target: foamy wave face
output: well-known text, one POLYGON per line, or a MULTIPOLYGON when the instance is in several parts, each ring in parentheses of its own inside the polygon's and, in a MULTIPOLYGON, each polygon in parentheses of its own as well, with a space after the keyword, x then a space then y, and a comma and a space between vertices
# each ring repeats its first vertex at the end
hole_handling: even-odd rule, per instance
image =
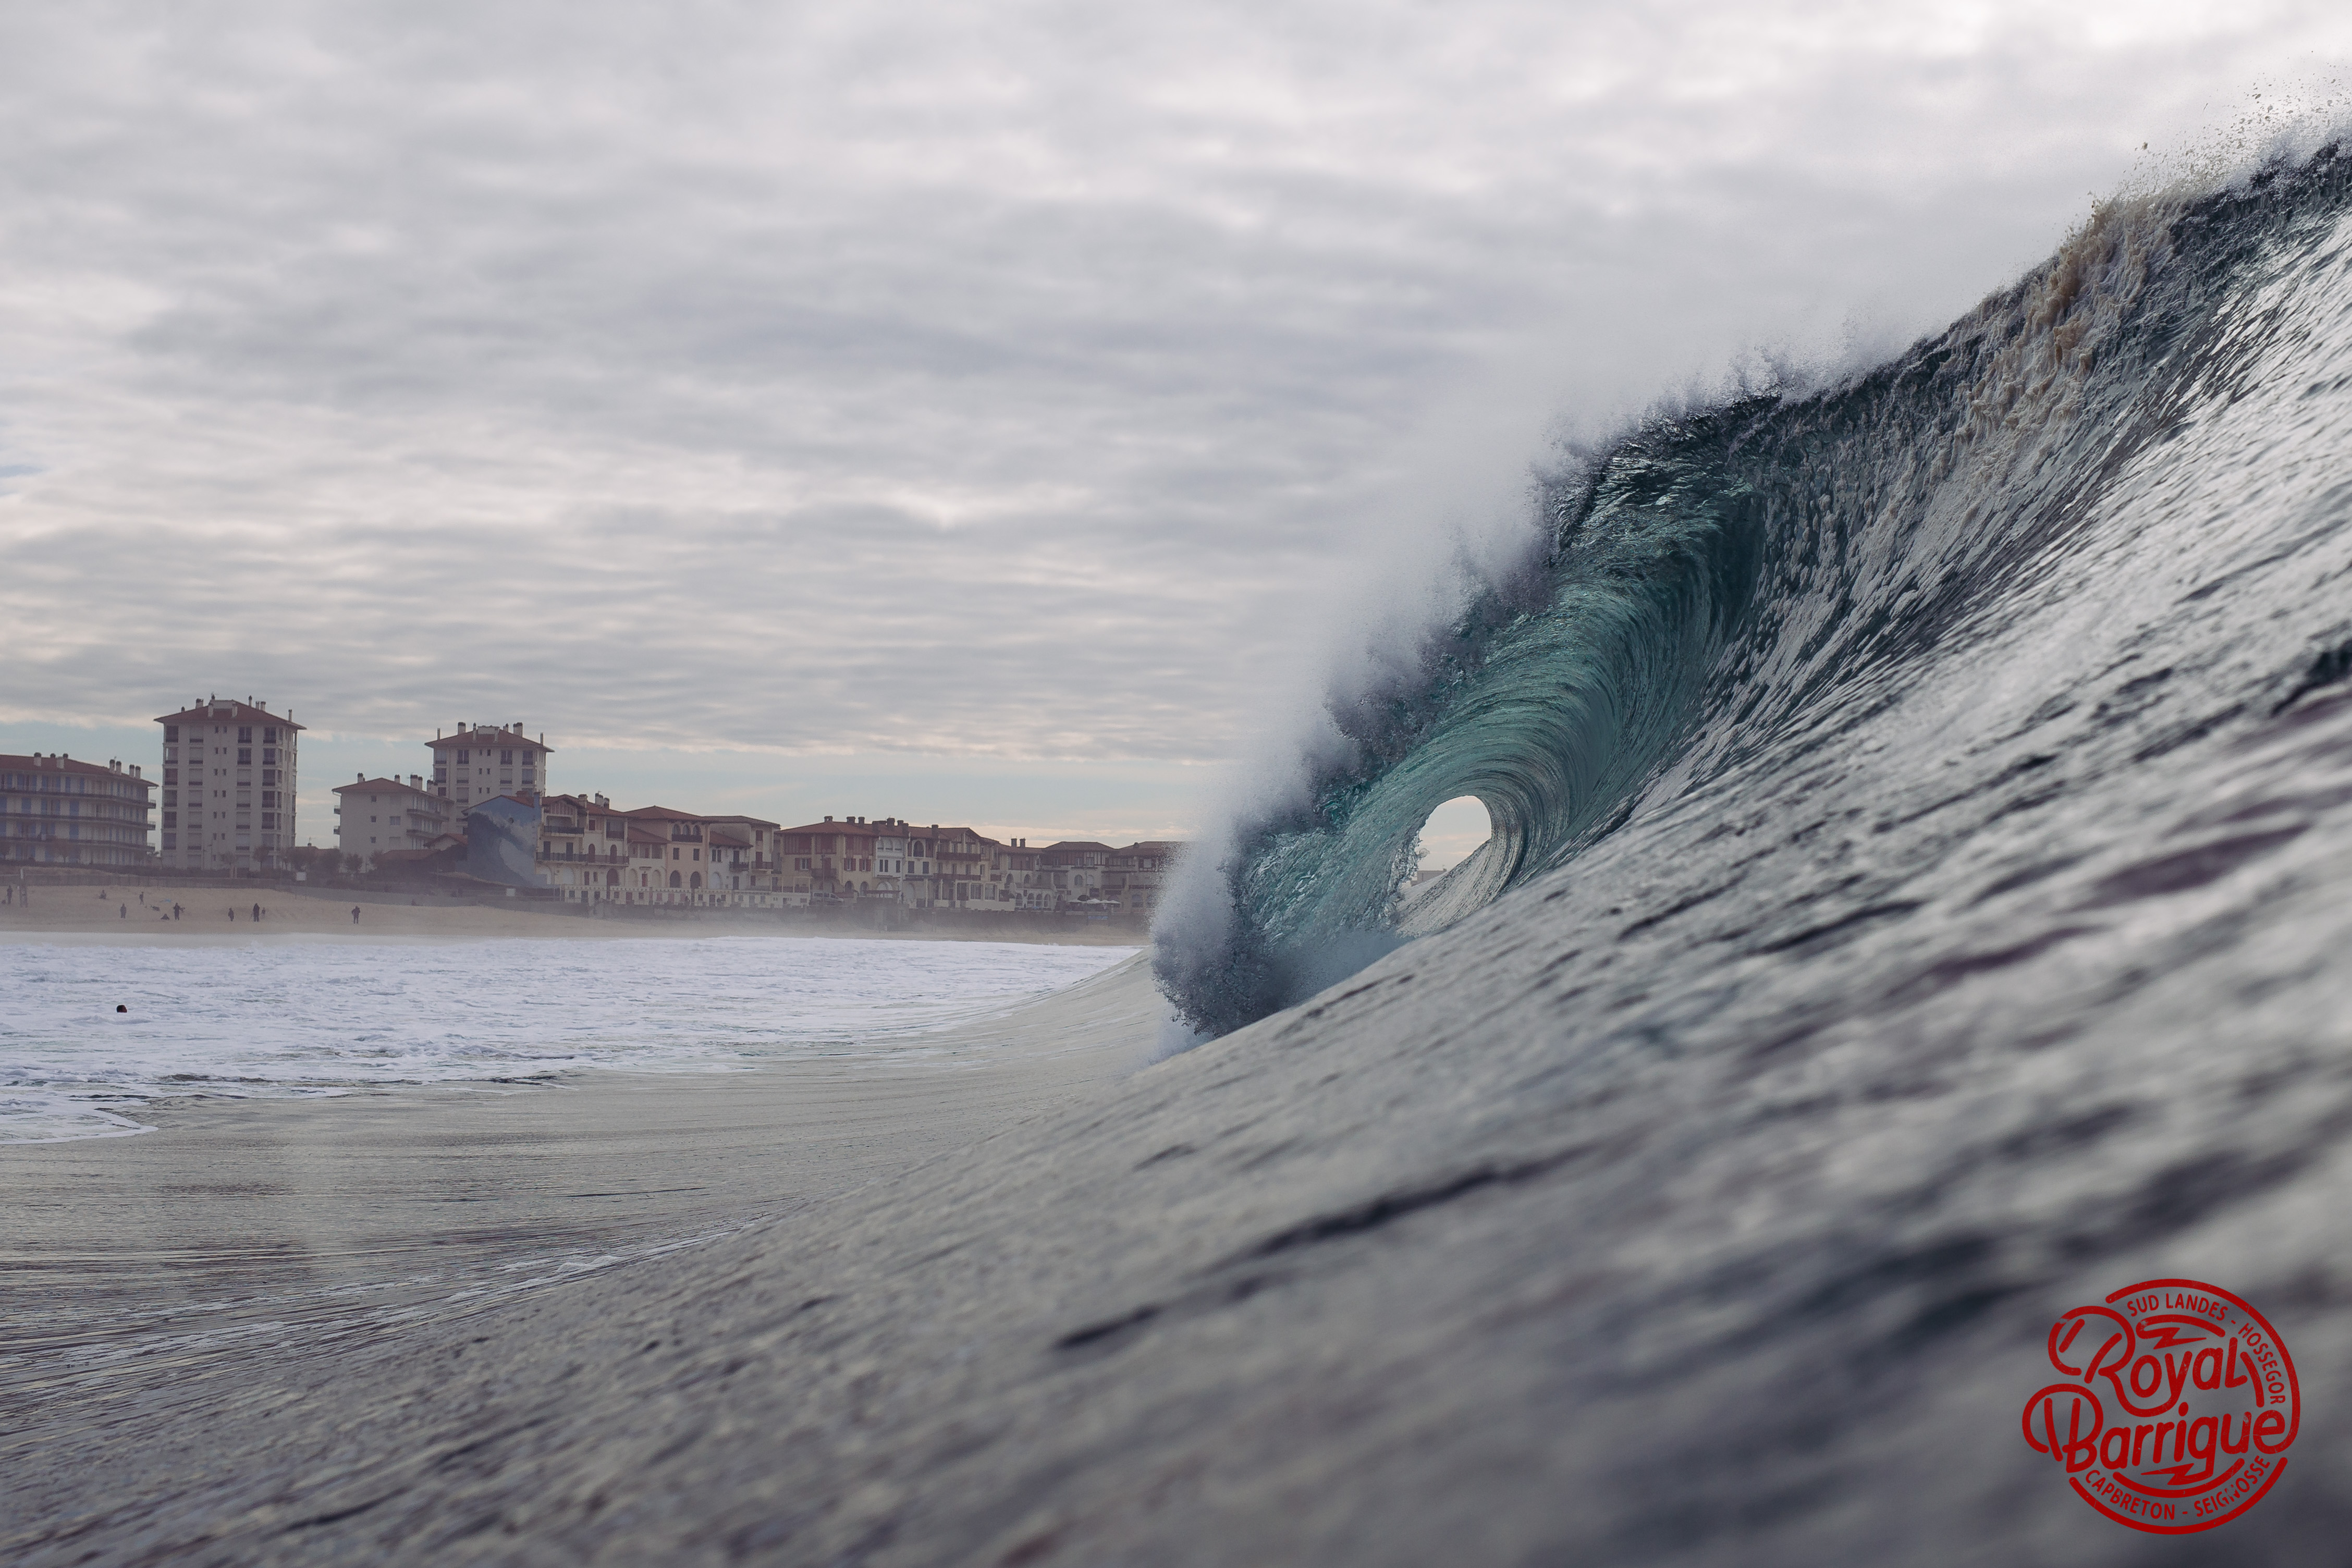
POLYGON ((14 946, 0 1010, 0 1142, 39 1142, 138 1133, 140 1104, 163 1097, 336 1095, 359 1088, 459 1081, 545 1081, 579 1070, 727 1071, 774 1058, 923 1053, 930 1033, 1083 980, 1129 955, 1129 948, 730 937, 707 941, 506 942, 462 945, 268 943, 226 946, 30 944, 14 946))

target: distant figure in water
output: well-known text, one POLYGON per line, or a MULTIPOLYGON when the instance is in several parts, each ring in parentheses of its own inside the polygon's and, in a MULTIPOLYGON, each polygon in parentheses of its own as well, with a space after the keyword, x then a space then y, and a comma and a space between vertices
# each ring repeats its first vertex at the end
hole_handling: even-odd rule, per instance
POLYGON ((352 912, 352 923, 359 923, 361 913, 360 906, 353 906, 352 912))
POLYGON ((127 1005, 118 1005, 116 1010, 118 1014, 126 1014, 128 1010, 127 1005))

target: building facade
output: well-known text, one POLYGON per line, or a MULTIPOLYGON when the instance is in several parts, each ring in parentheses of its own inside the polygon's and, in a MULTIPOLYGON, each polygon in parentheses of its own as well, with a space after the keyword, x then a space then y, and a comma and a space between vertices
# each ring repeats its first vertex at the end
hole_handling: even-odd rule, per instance
POLYGON ((289 852, 296 844, 299 724, 255 702, 214 699, 155 721, 163 727, 161 864, 169 868, 236 873, 289 868, 289 852))
POLYGON ((450 803, 453 820, 462 818, 470 805, 504 795, 543 795, 550 792, 546 764, 550 752, 542 735, 535 741, 524 734, 519 721, 511 726, 463 725, 446 738, 438 734, 429 744, 433 758, 431 786, 436 795, 450 803))
POLYGON ((704 817, 712 903, 751 908, 776 908, 782 889, 776 853, 777 824, 761 819, 738 815, 704 817))
POLYGON ((785 886, 799 897, 796 901, 827 902, 852 900, 873 891, 875 844, 881 832, 856 818, 835 819, 828 816, 822 822, 782 829, 776 840, 785 886))
POLYGON ((339 852, 369 862, 396 851, 423 851, 451 826, 447 804, 433 793, 420 775, 411 774, 406 784, 387 777, 371 780, 361 774, 354 784, 336 787, 339 852))
POLYGON ((518 888, 543 887, 539 857, 543 813, 539 796, 517 794, 477 801, 462 814, 466 842, 465 872, 477 879, 518 888))
POLYGON ((138 766, 110 761, 106 765, 79 761, 60 754, 0 755, 0 865, 73 865, 135 869, 150 865, 151 781, 144 780, 138 766))
POLYGON ((1102 898, 1120 904, 1130 914, 1155 910, 1181 844, 1170 841, 1140 841, 1111 853, 1105 865, 1102 898))

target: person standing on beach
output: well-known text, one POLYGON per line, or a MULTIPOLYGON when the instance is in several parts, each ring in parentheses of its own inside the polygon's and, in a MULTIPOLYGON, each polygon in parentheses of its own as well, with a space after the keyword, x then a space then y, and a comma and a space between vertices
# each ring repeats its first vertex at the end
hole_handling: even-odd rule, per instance
POLYGON ((119 904, 119 918, 127 920, 127 901, 119 904))
POLYGON ((352 910, 352 919, 353 923, 359 923, 361 916, 361 907, 354 905, 352 910))
POLYGON ((182 906, 174 901, 172 907, 172 919, 176 921, 182 918, 182 906))
POLYGON ((252 919, 257 924, 261 917, 261 909, 257 900, 252 907, 252 919))
POLYGON ((236 916, 236 912, 232 905, 226 911, 227 917, 233 924, 236 916))

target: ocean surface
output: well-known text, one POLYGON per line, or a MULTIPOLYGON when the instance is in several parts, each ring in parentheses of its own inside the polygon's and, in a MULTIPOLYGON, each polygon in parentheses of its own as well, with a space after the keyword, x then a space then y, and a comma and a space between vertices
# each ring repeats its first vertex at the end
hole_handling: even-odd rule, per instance
POLYGON ((141 1102, 164 1097, 343 1094, 356 1088, 455 1082, 537 1083, 594 1069, 652 1072, 740 1070, 773 1058, 924 1053, 936 1032, 1071 984, 1130 956, 1133 949, 1034 944, 730 937, 694 941, 649 940, 354 942, 318 938, 124 942, 63 937, 0 947, 0 1142, 24 1142, 139 1133, 141 1102))

